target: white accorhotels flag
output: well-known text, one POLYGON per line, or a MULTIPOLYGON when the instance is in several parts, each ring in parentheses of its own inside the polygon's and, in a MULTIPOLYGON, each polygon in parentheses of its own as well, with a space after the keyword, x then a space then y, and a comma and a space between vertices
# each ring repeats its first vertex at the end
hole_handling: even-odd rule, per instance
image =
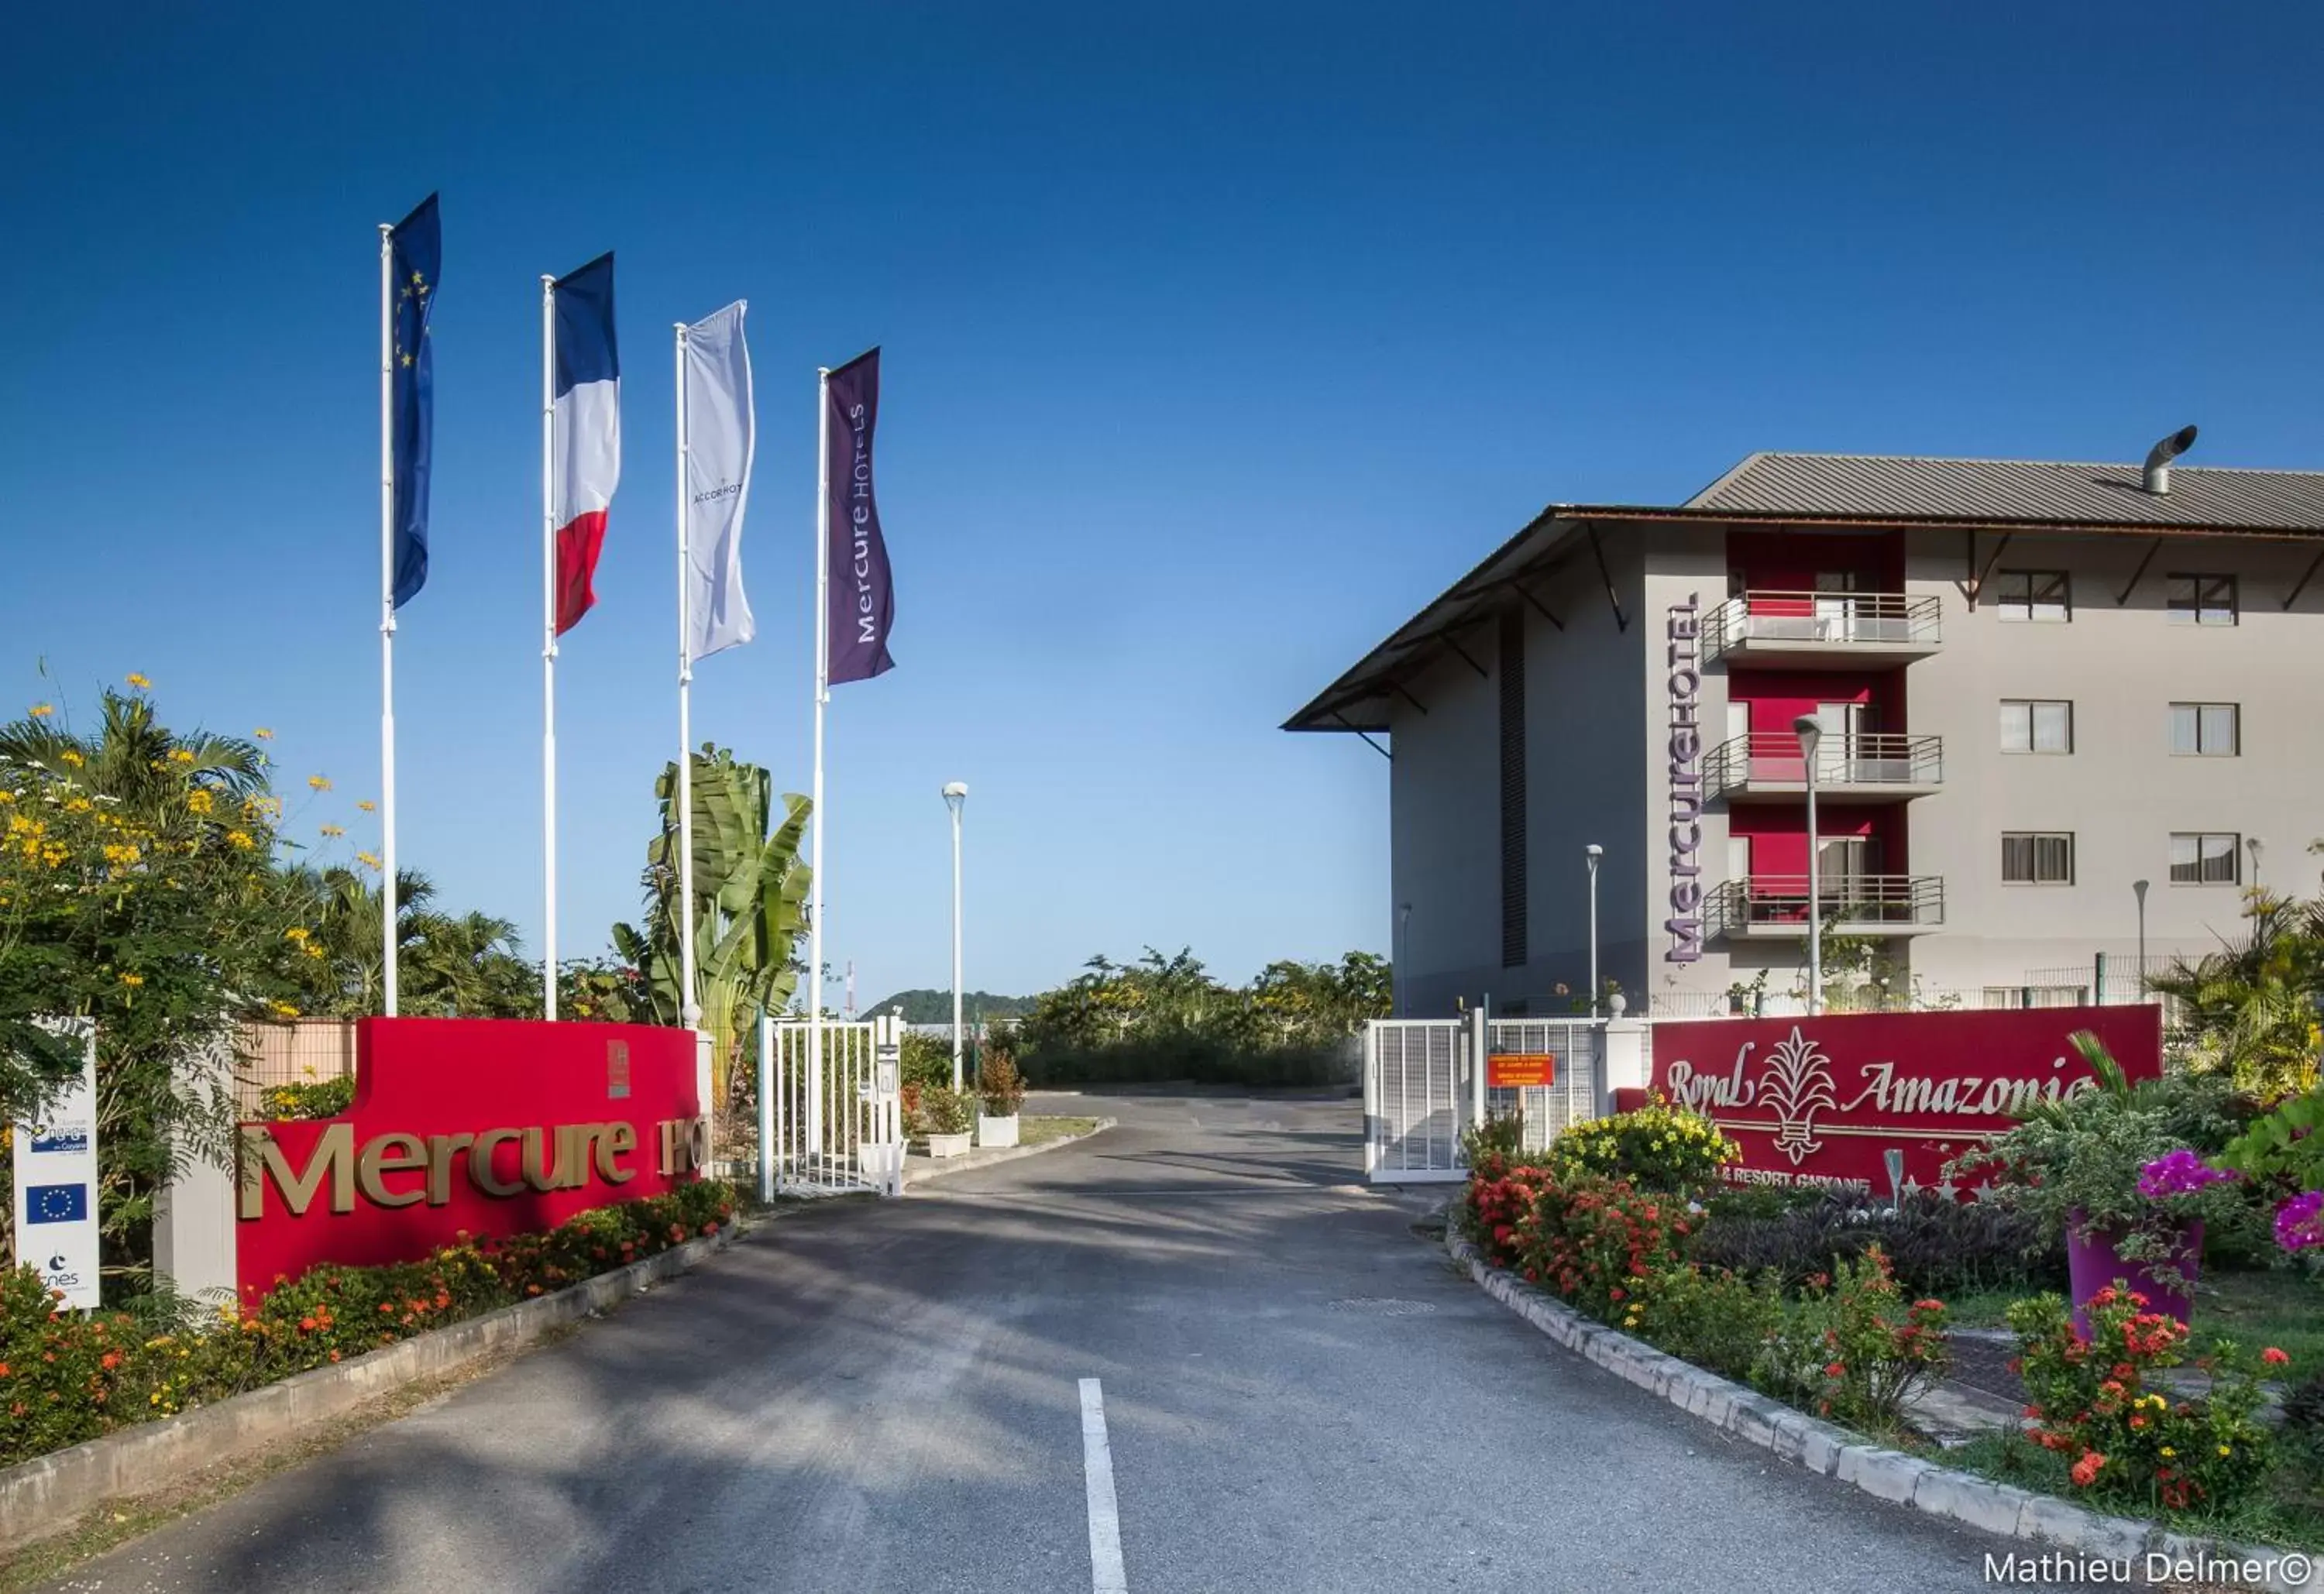
POLYGON ((742 580, 741 543, 755 445, 752 375, 743 325, 748 301, 738 301, 687 328, 685 345, 686 459, 687 503, 687 569, 689 658, 696 659, 752 640, 756 631, 742 580))

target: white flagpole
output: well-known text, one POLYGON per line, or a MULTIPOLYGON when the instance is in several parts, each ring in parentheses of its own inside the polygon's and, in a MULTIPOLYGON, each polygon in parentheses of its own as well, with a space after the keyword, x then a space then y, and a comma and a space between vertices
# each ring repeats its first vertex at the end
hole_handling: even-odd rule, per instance
POLYGON ((382 731, 383 904, 383 1016, 398 1016, 398 960, 395 743, 393 707, 393 640, 395 629, 392 547, 394 486, 392 397, 392 310, 393 301, 392 226, 380 223, 381 329, 381 426, 382 731))
POLYGON ((697 1027, 701 1015, 696 983, 691 777, 690 686, 691 681, 688 440, 687 394, 687 327, 682 323, 675 324, 676 479, 678 645, 678 714, 680 745, 677 770, 676 798, 678 814, 681 998, 681 1019, 687 1027, 697 1027))
POLYGON ((542 364, 541 474, 543 534, 544 668, 544 842, 546 914, 543 940, 544 1016, 552 1022, 557 1018, 557 913, 558 858, 556 816, 555 665, 557 655, 555 584, 555 513, 553 502, 553 426, 555 331, 554 319, 555 278, 545 274, 541 277, 543 352, 542 364))
POLYGON ((809 1005, 811 1078, 820 1077, 824 906, 823 852, 825 782, 825 723, 828 692, 828 493, 829 480, 827 368, 818 368, 818 482, 816 512, 816 591, 813 763, 811 810, 809 1005))

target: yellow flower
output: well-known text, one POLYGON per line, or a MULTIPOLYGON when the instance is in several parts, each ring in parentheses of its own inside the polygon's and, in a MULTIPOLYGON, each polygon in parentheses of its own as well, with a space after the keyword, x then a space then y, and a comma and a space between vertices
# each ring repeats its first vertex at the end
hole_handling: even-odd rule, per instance
POLYGON ((2225 1458, 2231 1456, 2233 1452, 2231 1445, 2220 1444, 2218 1448, 2218 1453, 2220 1457, 2225 1458))
POLYGON ((331 782, 327 777, 318 774, 309 777, 307 782, 310 788, 319 792, 330 789, 331 782))
POLYGON ((360 799, 355 806, 362 811, 366 813, 374 812, 377 805, 368 799, 360 799))
POLYGON ((284 939, 295 943, 301 943, 309 938, 309 932, 302 926, 294 926, 285 930, 284 939))
POLYGON ((75 768, 84 767, 86 761, 84 756, 73 750, 68 749, 59 753, 60 761, 75 768))
POLYGON ((94 805, 86 797, 74 797, 64 804, 64 811, 69 813, 88 812, 93 810, 94 805))
POLYGON ((256 738, 263 741, 272 739, 273 733, 269 728, 260 727, 255 730, 254 733, 256 738))
POLYGON ((17 800, 16 795, 13 791, 0 790, 0 804, 14 804, 17 800))
POLYGON ((50 717, 54 712, 52 705, 44 703, 32 705, 28 712, 29 717, 35 719, 50 717))
POLYGON ((374 870, 378 870, 383 867, 382 861, 374 854, 369 852, 358 852, 355 856, 358 861, 374 870))
POLYGON ((299 1009, 293 1005, 278 1000, 269 1003, 270 1009, 278 1018, 288 1018, 299 1017, 299 1009))
POLYGON ((189 749, 179 748, 171 751, 168 756, 170 761, 182 765, 190 765, 196 762, 196 756, 189 749))
POLYGON ((138 672, 131 672, 126 677, 126 683, 133 687, 142 689, 150 688, 152 684, 149 678, 138 672))
POLYGON ((212 812, 215 806, 215 798, 210 791, 198 789, 189 794, 188 806, 190 811, 198 815, 207 815, 212 812))
POLYGON ((141 975, 129 972, 124 972, 119 975, 120 983, 126 987, 134 988, 142 986, 144 981, 141 975))
POLYGON ((2177 1453, 2173 1447, 2165 1446, 2161 1448, 2159 1454, 2165 1459, 2174 1459, 2177 1453))
POLYGON ((344 827, 334 824, 325 824, 318 827, 320 834, 327 838, 336 838, 344 836, 346 833, 344 827))
POLYGON ((255 844, 253 839, 246 832, 237 829, 227 833, 226 839, 229 844, 239 850, 248 851, 254 848, 255 844))

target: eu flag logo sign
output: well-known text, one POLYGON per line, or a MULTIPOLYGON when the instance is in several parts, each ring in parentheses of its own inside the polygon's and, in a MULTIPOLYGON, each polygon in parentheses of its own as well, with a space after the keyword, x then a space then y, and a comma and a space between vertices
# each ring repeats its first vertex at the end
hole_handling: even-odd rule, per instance
POLYGON ((88 1216, 88 1189, 84 1184, 32 1185, 26 1190, 27 1223, 85 1221, 88 1216))

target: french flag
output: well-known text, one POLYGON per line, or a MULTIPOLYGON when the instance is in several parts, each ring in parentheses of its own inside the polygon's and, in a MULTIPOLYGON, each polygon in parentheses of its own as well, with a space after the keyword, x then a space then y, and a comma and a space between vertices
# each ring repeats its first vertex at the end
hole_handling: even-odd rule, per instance
POLYGON ((621 467, 618 358, 614 320, 613 254, 609 252, 553 283, 554 364, 551 502, 555 528, 555 633, 570 630, 595 603, 593 580, 621 467))

